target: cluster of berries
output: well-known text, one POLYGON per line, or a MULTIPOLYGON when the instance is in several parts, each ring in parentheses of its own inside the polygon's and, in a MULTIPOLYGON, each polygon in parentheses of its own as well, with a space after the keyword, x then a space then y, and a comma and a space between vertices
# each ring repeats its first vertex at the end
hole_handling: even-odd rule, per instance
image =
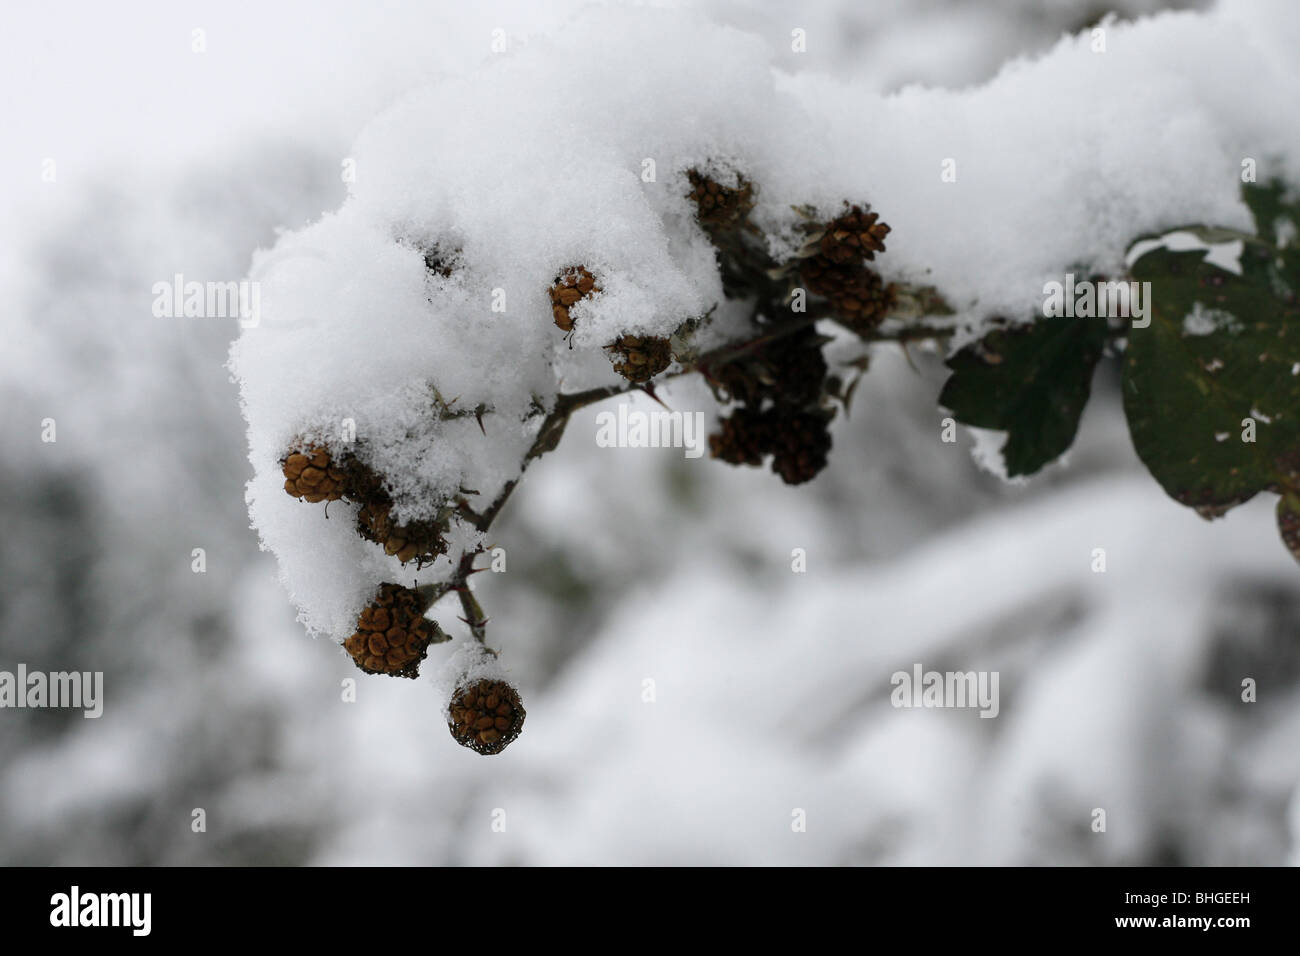
POLYGON ((386 554, 396 556, 403 565, 414 560, 418 567, 431 562, 447 551, 448 545, 444 537, 447 526, 446 521, 417 521, 400 523, 392 518, 393 503, 380 477, 350 452, 337 461, 324 446, 299 444, 297 449, 280 460, 287 494, 310 503, 328 502, 344 499, 358 503, 357 530, 362 537, 382 546, 386 554))
MULTIPOLYGON (((792 261, 780 266, 770 259, 761 233, 749 219, 756 203, 755 186, 741 175, 729 186, 694 168, 686 173, 697 220, 718 251, 724 287, 729 297, 759 301, 758 338, 722 359, 697 364, 720 399, 733 407, 709 442, 713 458, 756 467, 770 459, 772 470, 791 486, 812 480, 826 465, 831 445, 828 367, 821 348, 826 341, 811 324, 783 323, 777 315, 782 295, 801 284, 811 296, 820 297, 840 324, 863 333, 877 326, 894 303, 894 289, 865 264, 883 249, 889 229, 869 208, 847 204, 845 213, 824 225, 808 220, 804 245, 792 261)), ((404 564, 414 561, 418 568, 448 552, 447 534, 454 509, 445 501, 434 520, 398 522, 383 478, 351 451, 339 454, 320 444, 299 439, 280 461, 287 494, 312 504, 343 500, 356 504, 356 531, 404 564)), ((415 678, 431 644, 451 639, 436 622, 426 617, 432 592, 385 581, 359 616, 355 629, 342 646, 365 673, 415 678)), ((519 736, 526 714, 517 689, 501 679, 461 679, 448 708, 448 728, 456 742, 481 754, 497 754, 519 736)), ((605 346, 615 371, 630 383, 643 386, 674 363, 674 344, 694 363, 694 356, 678 337, 695 326, 686 323, 671 338, 627 333, 605 346)), ((576 305, 602 291, 597 275, 583 264, 563 268, 548 290, 554 323, 563 333, 574 333, 576 305)), ((447 277, 453 274, 457 252, 426 250, 425 266, 432 275, 447 277)))
POLYGON ((865 263, 885 250, 884 239, 891 229, 868 207, 851 205, 844 214, 825 225, 814 227, 797 259, 799 280, 809 293, 826 299, 839 322, 859 334, 871 331, 884 319, 895 303, 895 290, 892 284, 886 285, 879 274, 865 263))
POLYGON ((755 204, 755 196, 753 184, 743 177, 738 177, 737 185, 733 187, 724 186, 699 170, 692 169, 686 174, 691 188, 686 197, 695 204, 697 221, 710 234, 733 229, 746 221, 755 204))
MULTIPOLYGON (((310 504, 346 500, 358 503, 357 530, 362 536, 383 546, 386 553, 398 557, 403 564, 413 560, 419 565, 447 551, 447 520, 398 523, 392 517, 393 505, 380 477, 350 452, 337 459, 323 446, 297 441, 295 450, 281 460, 286 493, 310 504)), ((386 581, 359 615, 355 632, 343 642, 343 648, 362 672, 415 679, 430 645, 451 640, 438 624, 425 616, 431 601, 417 589, 386 581)), ((477 691, 460 687, 452 701, 450 732, 458 743, 484 754, 498 753, 519 735, 525 713, 517 691, 508 684, 500 681, 476 683, 477 691)))
MULTIPOLYGON (((823 342, 810 324, 790 330, 766 315, 768 332, 738 354, 703 370, 720 398, 737 405, 709 440, 712 456, 729 463, 759 466, 770 457, 772 470, 790 485, 811 481, 826 465, 831 445, 829 423, 834 413, 827 408, 828 368, 820 350, 823 342)), ((723 186, 699 171, 691 170, 688 198, 695 203, 697 220, 718 248, 727 293, 736 297, 772 289, 768 280, 778 278, 825 300, 838 322, 861 335, 875 328, 894 305, 895 290, 865 263, 884 250, 884 240, 890 230, 869 207, 847 204, 844 213, 827 223, 808 222, 804 244, 793 261, 781 267, 753 252, 753 246, 737 240, 751 225, 746 221, 754 205, 754 186, 742 177, 734 187, 723 186)))
POLYGON ((708 438, 712 457, 732 464, 758 466, 771 455, 771 469, 788 484, 795 485, 810 481, 826 466, 831 445, 829 423, 833 414, 821 405, 828 369, 821 351, 822 340, 810 325, 792 333, 770 340, 717 367, 710 377, 724 398, 739 404, 721 423, 721 430, 708 438))
MULTIPOLYGON (((630 382, 637 384, 646 383, 669 366, 673 357, 669 339, 658 337, 623 334, 605 348, 610 352, 615 371, 630 382)), ((601 291, 592 272, 582 265, 566 268, 557 278, 549 290, 555 326, 566 332, 573 332, 575 323, 570 311, 576 304, 591 295, 601 291)))

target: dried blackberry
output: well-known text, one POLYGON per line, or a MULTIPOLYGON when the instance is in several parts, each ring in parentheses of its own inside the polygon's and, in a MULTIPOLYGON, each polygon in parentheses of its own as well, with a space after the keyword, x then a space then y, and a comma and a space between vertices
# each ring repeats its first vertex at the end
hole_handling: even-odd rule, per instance
POLYGON ((755 204, 753 184, 743 177, 738 177, 737 187, 724 186, 698 170, 692 169, 686 173, 691 187, 687 196, 696 205, 698 222, 709 231, 726 229, 736 225, 745 219, 755 204))
POLYGON ((392 506, 386 494, 376 496, 361 506, 357 518, 358 532, 363 538, 382 545, 386 554, 396 556, 403 565, 413 560, 421 564, 430 563, 448 550, 448 543, 443 537, 445 527, 431 521, 419 521, 400 524, 391 519, 392 506))
POLYGON ((813 327, 808 326, 798 332, 775 340, 763 349, 764 356, 771 370, 773 397, 781 404, 793 406, 816 404, 820 399, 829 369, 821 350, 821 340, 813 327))
POLYGON ((868 207, 852 205, 848 212, 829 223, 818 244, 820 255, 832 263, 843 265, 874 259, 875 252, 885 252, 884 238, 891 231, 888 225, 879 221, 878 214, 870 212, 868 207))
POLYGON ((644 383, 667 368, 672 360, 672 350, 669 340, 665 338, 646 336, 621 335, 609 348, 615 355, 614 369, 627 380, 636 383, 644 383))
POLYGON ((838 264, 820 255, 802 261, 800 268, 801 281, 810 293, 828 299, 837 317, 855 331, 868 331, 883 321, 894 304, 895 292, 892 284, 886 286, 877 272, 859 263, 838 264))
POLYGON ((382 545, 387 554, 397 556, 403 565, 413 560, 420 564, 429 563, 449 549, 443 535, 447 529, 445 523, 422 521, 400 524, 392 519, 393 503, 380 476, 350 453, 337 462, 323 447, 311 446, 306 451, 289 454, 282 462, 286 493, 312 503, 344 499, 360 504, 357 516, 357 531, 363 538, 382 545))
POLYGON ((485 755, 493 755, 499 753, 518 737, 522 729, 526 715, 520 696, 515 688, 505 681, 483 679, 459 686, 452 697, 449 708, 450 717, 449 729, 454 739, 463 746, 485 755))
POLYGON ((310 446, 304 450, 291 453, 280 461, 285 480, 284 490, 292 496, 311 503, 340 500, 345 495, 348 483, 347 469, 334 461, 328 450, 320 446, 310 446))
POLYGON ((589 295, 601 291, 592 273, 582 266, 567 268, 558 276, 549 291, 553 309, 553 316, 556 326, 567 332, 573 330, 573 320, 569 312, 570 308, 589 295))
POLYGON ((797 485, 812 480, 827 464, 832 442, 829 427, 830 416, 822 413, 777 408, 768 413, 770 418, 765 427, 774 455, 771 468, 788 484, 797 485))
POLYGON ((424 617, 429 602, 415 590, 391 583, 383 583, 374 601, 361 612, 356 632, 344 641, 343 646, 360 669, 368 673, 411 678, 417 677, 420 662, 426 657, 428 644, 448 640, 437 623, 424 617))
POLYGON ((712 381, 722 389, 730 400, 758 407, 767 399, 789 406, 801 406, 819 403, 829 369, 821 351, 822 340, 811 325, 795 332, 775 338, 727 362, 710 369, 709 375, 712 381))
POLYGON ((721 431, 709 436, 709 446, 712 457, 731 464, 761 466, 765 456, 773 450, 774 439, 771 416, 750 407, 737 407, 728 418, 720 419, 721 431))

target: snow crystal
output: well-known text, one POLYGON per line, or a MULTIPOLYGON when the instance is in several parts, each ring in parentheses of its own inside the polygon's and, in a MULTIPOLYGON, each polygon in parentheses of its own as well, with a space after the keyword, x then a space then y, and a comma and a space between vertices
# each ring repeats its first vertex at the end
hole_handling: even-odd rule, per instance
POLYGON ((1182 335, 1187 336, 1205 336, 1221 331, 1237 334, 1241 329, 1241 323, 1235 315, 1226 311, 1207 307, 1198 301, 1193 304, 1193 310, 1184 317, 1182 323, 1182 335))

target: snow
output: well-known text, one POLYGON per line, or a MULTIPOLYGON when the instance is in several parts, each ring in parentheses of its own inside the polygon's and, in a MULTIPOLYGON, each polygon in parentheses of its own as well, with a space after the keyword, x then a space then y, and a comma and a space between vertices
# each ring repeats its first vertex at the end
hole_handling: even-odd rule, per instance
MULTIPOLYGON (((970 426, 964 426, 963 430, 971 437, 971 458, 980 469, 1010 484, 1027 484, 1030 480, 1029 476, 1023 475, 1012 477, 1007 474, 1006 463, 1001 451, 1007 440, 1007 434, 1001 431, 970 426)), ((1056 463, 1064 465, 1069 452, 1057 458, 1056 463)))
POLYGON ((233 346, 231 366, 240 380, 255 476, 247 492, 252 516, 310 630, 345 638, 368 595, 382 580, 445 578, 457 555, 414 574, 349 533, 347 507, 335 523, 282 493, 277 462, 302 435, 329 439, 344 419, 356 422, 359 455, 386 478, 400 518, 426 518, 461 488, 477 492, 473 504, 482 509, 514 478, 539 424, 530 407, 551 407, 558 393, 618 382, 601 347, 624 332, 665 335, 722 300, 713 255, 684 196, 684 171, 692 166, 748 176, 759 188, 755 217, 778 260, 791 256, 798 241, 792 205, 809 202, 827 217, 846 199, 872 201, 893 228, 881 265, 891 278, 936 281, 971 336, 993 314, 1031 316, 1044 283, 1071 266, 1117 273, 1135 236, 1190 221, 1249 228, 1236 174, 1243 157, 1292 157, 1273 169, 1295 177, 1300 134, 1291 120, 1300 76, 1282 52, 1298 40, 1295 19, 1274 4, 1270 20, 1230 7, 1206 15, 1167 14, 1133 23, 1106 22, 1104 52, 1095 52, 1092 33, 1064 37, 1040 59, 1013 61, 983 86, 954 91, 911 87, 883 96, 867 82, 772 68, 766 42, 690 10, 592 8, 473 67, 408 93, 363 130, 350 153, 356 173, 344 205, 256 258, 263 319, 233 346), (571 343, 552 324, 546 290, 561 270, 576 264, 593 270, 602 291, 577 305, 571 343), (482 433, 473 417, 439 421, 429 413, 435 393, 461 410, 487 406, 482 433), (457 268, 448 280, 428 275, 422 255, 433 247, 455 252, 457 268), (941 181, 941 162, 956 162, 956 181, 941 181))
POLYGON ((1126 264, 1131 267, 1141 257, 1159 248, 1164 248, 1177 252, 1206 250, 1204 261, 1239 276, 1243 273, 1240 260, 1244 247, 1243 241, 1238 239, 1216 242, 1209 242, 1187 230, 1176 230, 1161 237, 1141 240, 1131 247, 1125 257, 1126 264))
MULTIPOLYGON (((506 804, 521 819, 516 836, 476 839, 472 859, 484 865, 519 856, 574 865, 630 858, 643 862, 687 859, 763 863, 838 862, 1006 864, 1043 861, 1043 845, 1067 860, 1116 863, 1140 857, 1159 837, 1153 827, 1184 787, 1203 801, 1232 750, 1221 714, 1180 729, 1198 706, 1188 695, 1210 634, 1204 623, 1223 567, 1284 582, 1294 573, 1285 556, 1267 554, 1252 536, 1270 533, 1270 509, 1252 507, 1226 534, 1157 503, 1161 493, 1143 476, 1084 482, 1020 509, 1013 526, 994 517, 974 521, 871 572, 818 560, 816 570, 788 586, 793 599, 773 599, 767 580, 711 567, 711 551, 687 558, 657 587, 626 595, 596 642, 530 710, 530 746, 512 751, 521 778, 548 780, 553 792, 512 792, 506 804), (892 671, 937 661, 1002 673, 1002 711, 996 721, 981 721, 975 712, 897 711, 888 704, 892 671), (1094 806, 1108 810, 1108 835, 1093 837, 1086 829, 1094 806), (1106 546, 1111 569, 1099 575, 1089 571, 1093 547, 1106 546), (808 811, 808 833, 791 835, 791 809, 808 811), (644 677, 656 680, 656 701, 646 704, 639 695, 644 677), (1059 842, 1076 829, 1095 843, 1059 842), (550 768, 583 766, 577 776, 554 775, 550 768), (1157 788, 1148 779, 1154 761, 1163 761, 1157 788), (978 792, 974 806, 953 797, 978 792)), ((767 536, 771 557, 788 538, 776 530, 767 536)), ((325 860, 342 863, 358 850, 344 846, 325 860)))
MULTIPOLYGON (((909 275, 928 267, 957 308, 1027 317, 1033 310, 1034 292, 1076 262, 1110 275, 1123 272, 1125 250, 1138 235, 1196 221, 1250 230, 1250 218, 1240 199, 1240 161, 1247 156, 1295 155, 1295 126, 1286 120, 1297 98, 1297 72, 1292 66, 1259 76, 1264 51, 1297 39, 1294 19, 1275 11, 1276 35, 1268 38, 1227 11, 1208 15, 1166 14, 1134 24, 1108 27, 1106 53, 1091 53, 1087 35, 1064 39, 1042 60, 1009 64, 990 84, 960 92, 909 89, 882 101, 865 98, 849 84, 802 78, 789 84, 813 96, 824 117, 849 116, 834 155, 851 167, 894 229, 883 265, 909 275), (940 160, 957 160, 957 182, 940 183, 940 160), (1248 88, 1261 93, 1245 110, 1228 91, 1248 88)), ((833 189, 854 173, 847 170, 826 180, 833 189)), ((1294 178, 1294 160, 1270 168, 1294 178)))
POLYGON ((1198 301, 1193 304, 1193 310, 1182 319, 1182 335, 1187 336, 1201 336, 1213 334, 1220 331, 1229 334, 1235 334, 1241 332, 1241 323, 1238 317, 1229 312, 1208 307, 1198 301))
MULTIPOLYGON (((1135 460, 1113 383, 1101 372, 1068 470, 1010 489, 975 473, 963 447, 938 441, 940 365, 915 349, 918 375, 892 347, 877 348, 849 418, 836 420, 832 465, 814 485, 790 490, 761 470, 728 469, 669 450, 612 451, 595 445, 597 408, 578 415, 560 449, 530 472, 492 538, 510 551, 510 573, 473 579, 530 714, 522 739, 491 762, 458 747, 445 732, 431 683, 366 678, 338 648, 304 642, 268 554, 258 554, 239 493, 248 473, 234 391, 220 368, 235 322, 148 318, 149 285, 172 274, 237 280, 252 246, 339 203, 338 159, 350 150, 278 98, 288 85, 325 112, 374 113, 369 80, 467 70, 485 51, 488 26, 539 39, 561 24, 551 4, 455 6, 454 30, 411 7, 241 7, 208 10, 208 27, 243 69, 212 69, 206 101, 184 82, 157 84, 155 52, 190 29, 189 14, 144 16, 131 32, 89 7, 50 33, 78 40, 74 57, 11 33, 13 83, 84 102, 81 116, 37 95, 10 105, 65 129, 56 153, 80 139, 84 169, 60 162, 61 182, 29 216, 5 218, 6 234, 24 241, 4 263, 27 280, 4 319, 6 424, 3 652, 52 669, 104 667, 108 700, 102 721, 13 713, 0 727, 0 857, 34 865, 378 863, 1068 863, 1300 863, 1300 703, 1294 671, 1296 568, 1280 547, 1266 495, 1211 526, 1170 501, 1135 460), (888 673, 918 660, 929 666, 997 668, 1003 676, 1000 718, 888 708, 888 673), (281 141, 261 145, 225 123, 238 106, 262 116, 272 87, 281 141), (1242 665, 1210 666, 1214 655, 1249 648, 1255 634, 1278 642, 1242 665), (198 166, 163 149, 202 143, 197 126, 221 142, 198 166), (94 163, 110 136, 132 161, 125 169, 94 163), (1240 673, 1262 677, 1259 704, 1238 701, 1240 673), (32 422, 58 417, 59 444, 39 445, 32 422), (1087 832, 1088 812, 1108 808, 1108 834, 1087 832), (1091 548, 1105 545, 1111 570, 1091 575, 1091 548), (808 550, 808 573, 790 574, 790 548, 808 550), (193 546, 208 548, 208 573, 190 573, 193 546), (85 56, 95 83, 63 82, 85 56), (208 809, 209 833, 189 830, 192 808, 208 809), (114 85, 125 62, 137 66, 141 81, 114 85), (641 703, 644 677, 657 678, 657 703, 641 703), (791 832, 792 809, 807 810, 807 833, 791 832), (356 703, 339 699, 342 680, 356 681, 356 703), (496 808, 508 812, 507 832, 489 828, 496 808)), ((906 2, 801 8, 811 45, 803 60, 784 49, 790 24, 775 5, 711 4, 765 37, 780 69, 848 75, 879 92, 918 78, 959 86, 985 79, 1014 49, 1048 50, 1069 15, 1022 0, 986 6, 906 2)), ((1289 69, 1285 7, 1211 15, 1240 26, 1273 74, 1289 69)), ((6 153, 15 194, 46 145, 36 135, 6 153)), ((311 286, 314 252, 302 246, 266 271, 311 286)), ((705 407, 705 391, 686 381, 661 394, 675 407, 705 407)), ((280 295, 280 324, 314 318, 303 297, 280 295)), ((463 643, 434 648, 425 670, 437 688, 440 667, 463 643)), ((461 609, 451 599, 432 611, 451 633, 461 609)), ((421 223, 404 223, 402 242, 424 241, 421 223)), ((1253 81, 1237 103, 1254 110, 1253 81)), ((906 225, 872 194, 896 230, 906 225)))

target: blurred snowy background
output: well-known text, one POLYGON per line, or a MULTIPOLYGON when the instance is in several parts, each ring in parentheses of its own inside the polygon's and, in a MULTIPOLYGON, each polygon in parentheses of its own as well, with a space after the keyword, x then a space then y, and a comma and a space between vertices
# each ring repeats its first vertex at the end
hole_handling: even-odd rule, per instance
MULTIPOLYGON (((246 274, 252 252, 341 202, 340 162, 360 126, 408 85, 477 61, 498 25, 519 36, 555 29, 573 4, 197 4, 134 3, 125 8, 53 3, 7 14, 0 50, 6 105, 0 279, 4 284, 0 483, 0 668, 105 671, 104 717, 54 710, 0 710, 0 862, 7 864, 221 863, 606 864, 659 863, 1300 863, 1300 572, 1277 542, 1269 500, 1254 501, 1211 526, 1171 501, 1142 470, 1127 440, 1114 370, 1104 365, 1069 461, 1020 486, 1006 486, 976 468, 968 447, 939 442, 939 359, 880 348, 848 420, 837 419, 831 467, 811 486, 789 489, 768 472, 684 459, 679 451, 598 449, 593 409, 529 475, 494 536, 509 552, 509 572, 475 578, 530 715, 523 736, 502 756, 484 760, 452 742, 429 684, 361 676, 338 646, 306 638, 248 522, 243 489, 249 473, 235 387, 224 367, 235 320, 153 318, 151 285, 177 274, 235 280, 246 274), (999 670, 1001 716, 891 708, 889 676, 918 662, 936 670, 999 670), (1258 680, 1259 703, 1240 702, 1241 678, 1258 680), (808 573, 790 573, 791 548, 807 549, 808 573), (342 679, 360 676, 357 702, 341 700, 342 679), (1107 809, 1107 833, 1090 832, 1092 808, 1107 809), (1090 572, 1093 548, 1107 549, 1107 573, 1090 572), (206 549, 207 573, 191 571, 191 550, 206 549), (40 441, 44 418, 57 421, 57 443, 40 441), (191 832, 193 809, 206 810, 207 832, 191 832), (193 29, 205 30, 206 53, 191 52, 193 29), (791 831, 794 809, 806 811, 807 832, 791 831), (491 829, 495 808, 506 810, 506 832, 491 829)), ((884 91, 915 83, 963 87, 1115 10, 1124 17, 1187 4, 937 0, 800 5, 796 24, 827 40, 796 61, 787 53, 791 14, 779 4, 704 3, 718 19, 773 38, 774 65, 868 77, 884 91)))

